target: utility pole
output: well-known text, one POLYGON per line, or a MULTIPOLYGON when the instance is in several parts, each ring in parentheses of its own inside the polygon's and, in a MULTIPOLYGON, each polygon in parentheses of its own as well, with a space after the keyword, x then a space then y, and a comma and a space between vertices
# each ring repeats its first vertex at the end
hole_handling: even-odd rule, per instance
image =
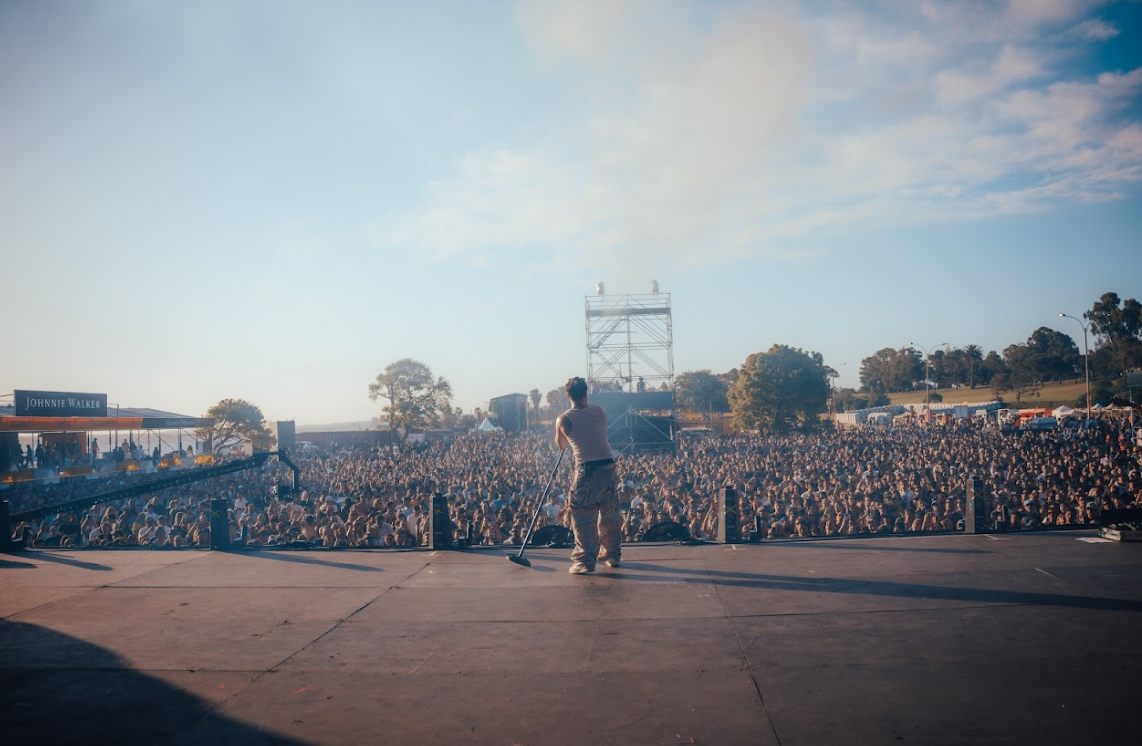
POLYGON ((1063 312, 1059 312, 1058 317, 1070 318, 1080 324, 1083 330, 1084 350, 1084 364, 1087 420, 1091 418, 1091 402, 1090 391, 1089 368, 1088 331, 1089 323, 1084 323, 1079 319, 1063 312))
POLYGON ((931 350, 942 346, 946 347, 948 343, 940 343, 929 347, 925 347, 914 342, 909 342, 909 345, 920 347, 925 353, 925 425, 930 424, 930 362, 931 350))

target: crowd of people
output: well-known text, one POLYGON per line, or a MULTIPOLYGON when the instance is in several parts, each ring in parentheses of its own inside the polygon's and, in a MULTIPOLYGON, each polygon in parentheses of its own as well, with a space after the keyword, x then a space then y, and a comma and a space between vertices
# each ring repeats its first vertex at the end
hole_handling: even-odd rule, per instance
MULTIPOLYGON (((118 463, 148 458, 157 461, 162 453, 158 445, 149 451, 140 443, 136 443, 133 438, 124 438, 119 446, 115 446, 106 451, 101 451, 98 438, 92 438, 86 452, 79 434, 72 434, 68 437, 38 438, 34 447, 29 443, 22 447, 16 442, 13 447, 0 449, 0 472, 9 470, 58 469, 81 465, 99 465, 101 460, 118 463)), ((193 446, 175 452, 180 455, 193 457, 193 446)))
MULTIPOLYGON (((989 523, 1010 530, 1092 525, 1102 508, 1142 505, 1142 475, 1125 418, 1105 415, 1094 428, 1048 432, 1005 432, 972 424, 833 430, 802 434, 714 437, 685 442, 674 452, 622 454, 618 460, 625 541, 640 541, 656 526, 677 524, 696 540, 712 540, 718 531, 720 497, 728 487, 737 492, 741 540, 962 531, 967 482, 976 479, 989 523)), ((558 454, 549 433, 471 433, 450 441, 412 444, 399 448, 321 450, 293 455, 301 470, 301 490, 291 491, 289 470, 274 460, 259 468, 14 525, 15 536, 27 535, 35 546, 208 546, 210 542, 210 500, 221 497, 228 501, 231 539, 253 546, 346 547, 416 547, 427 543, 432 494, 445 494, 456 540, 479 545, 519 545, 536 510, 539 526, 569 526, 567 495, 570 464, 565 463, 542 506, 539 501, 558 454)), ((119 472, 110 478, 61 480, 59 484, 20 483, 0 492, 0 500, 10 500, 12 513, 78 500, 157 477, 119 472)))

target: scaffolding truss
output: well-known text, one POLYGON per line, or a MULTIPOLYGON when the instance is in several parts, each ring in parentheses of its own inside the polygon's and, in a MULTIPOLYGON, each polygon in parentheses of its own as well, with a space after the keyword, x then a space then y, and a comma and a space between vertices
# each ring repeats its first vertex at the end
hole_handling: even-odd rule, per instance
POLYGON ((674 380, 671 301, 669 292, 646 294, 600 295, 587 296, 585 306, 588 378, 593 391, 614 391, 637 392, 641 378, 647 392, 657 390, 665 384, 666 390, 673 391, 674 380))

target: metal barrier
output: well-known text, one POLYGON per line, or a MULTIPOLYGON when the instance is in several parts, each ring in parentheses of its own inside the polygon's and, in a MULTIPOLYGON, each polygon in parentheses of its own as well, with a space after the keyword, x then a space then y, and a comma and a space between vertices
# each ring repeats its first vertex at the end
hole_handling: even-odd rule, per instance
MULTIPOLYGON (((3 501, 0 511, 0 548, 9 550, 23 547, 23 542, 16 543, 11 538, 13 522, 26 521, 83 509, 89 506, 146 494, 163 489, 192 483, 262 466, 270 457, 275 457, 291 469, 293 476, 293 490, 300 490, 300 468, 290 460, 286 448, 275 451, 259 452, 250 457, 171 476, 162 477, 88 497, 82 498, 11 515, 8 501, 3 501)), ((216 532, 212 530, 211 537, 213 549, 216 532)), ((225 543, 229 547, 229 533, 227 529, 225 543)))

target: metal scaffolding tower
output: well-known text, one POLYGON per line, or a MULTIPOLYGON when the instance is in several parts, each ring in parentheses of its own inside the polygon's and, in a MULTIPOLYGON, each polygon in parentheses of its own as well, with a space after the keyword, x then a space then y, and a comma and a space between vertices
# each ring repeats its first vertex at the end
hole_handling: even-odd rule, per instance
POLYGON ((664 383, 668 391, 673 391, 674 381, 671 304, 670 293, 656 293, 649 294, 598 295, 586 297, 587 370, 592 391, 614 391, 637 392, 641 377, 647 391, 657 391, 664 383))

